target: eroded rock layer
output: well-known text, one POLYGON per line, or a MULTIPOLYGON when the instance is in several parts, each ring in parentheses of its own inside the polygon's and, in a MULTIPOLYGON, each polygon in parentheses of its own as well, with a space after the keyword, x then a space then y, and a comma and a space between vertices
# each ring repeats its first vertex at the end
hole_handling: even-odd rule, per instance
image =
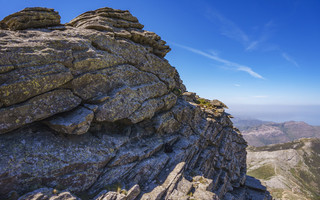
POLYGON ((1 21, 0 40, 0 180, 0 197, 15 199, 21 195, 21 199, 128 199, 244 199, 248 197, 248 191, 256 191, 262 198, 268 198, 265 189, 250 187, 246 183, 246 143, 230 120, 230 115, 224 112, 225 105, 217 100, 211 101, 199 98, 193 93, 187 92, 175 68, 163 58, 170 49, 155 33, 142 30, 143 26, 127 11, 104 8, 84 13, 65 25, 60 25, 58 21, 52 22, 56 17, 57 13, 51 9, 41 8, 29 8, 10 16, 1 21), (23 26, 18 23, 26 19, 31 21, 23 26))

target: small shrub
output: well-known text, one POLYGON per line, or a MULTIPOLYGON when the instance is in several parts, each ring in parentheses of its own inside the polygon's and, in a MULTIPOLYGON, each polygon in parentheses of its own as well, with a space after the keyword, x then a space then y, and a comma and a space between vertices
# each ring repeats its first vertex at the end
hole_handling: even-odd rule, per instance
POLYGON ((121 193, 122 189, 122 184, 118 182, 117 183, 111 184, 106 186, 106 189, 109 191, 113 191, 119 193, 121 193))
POLYGON ((173 92, 174 94, 178 96, 181 96, 182 94, 182 93, 181 89, 175 88, 174 87, 173 92))
POLYGON ((52 193, 55 194, 59 193, 58 192, 58 190, 57 189, 53 189, 52 193))

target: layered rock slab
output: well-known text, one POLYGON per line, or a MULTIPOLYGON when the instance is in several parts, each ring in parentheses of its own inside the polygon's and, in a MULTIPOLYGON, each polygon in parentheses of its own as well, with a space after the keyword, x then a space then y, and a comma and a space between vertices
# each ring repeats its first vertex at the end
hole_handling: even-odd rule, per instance
MULTIPOLYGON (((102 122, 126 121, 130 123, 136 123, 152 117, 155 113, 173 106, 177 97, 171 92, 177 88, 184 87, 179 81, 177 71, 164 59, 156 55, 150 50, 150 46, 135 42, 126 38, 120 39, 109 33, 128 28, 115 25, 112 30, 108 32, 82 27, 74 28, 69 25, 62 29, 57 30, 44 23, 41 31, 36 30, 38 25, 29 24, 23 32, 12 32, 1 29, 0 70, 0 115, 7 116, 8 109, 13 112, 21 112, 21 107, 39 96, 49 93, 56 89, 68 89, 81 101, 76 104, 89 104, 98 106, 93 111, 95 120, 102 122)), ((10 118, 11 123, 3 121, 0 132, 4 133, 18 128, 26 124, 42 120, 61 112, 58 112, 39 117, 32 116, 32 112, 21 114, 25 119, 20 119, 14 114, 10 118)), ((110 16, 110 20, 131 20, 135 21, 133 16, 127 12, 113 11, 109 9, 101 9, 89 16, 102 15, 110 16)), ((50 9, 30 8, 13 15, 17 21, 22 20, 26 17, 38 16, 39 12, 54 12, 50 9)), ((50 106, 61 106, 52 101, 50 106)), ((141 30, 142 26, 136 26, 135 31, 141 30)), ((59 110, 68 111, 76 106, 69 109, 56 108, 59 110)), ((82 17, 79 21, 86 21, 82 17)), ((60 129, 59 132, 67 132, 60 129)))
POLYGON ((56 189, 50 188, 41 188, 26 194, 20 197, 19 200, 79 200, 79 198, 78 198, 67 191, 57 191, 56 189))
POLYGON ((55 117, 44 122, 49 126, 49 127, 58 132, 68 134, 73 134, 80 135, 88 132, 89 129, 92 121, 94 117, 94 113, 93 111, 83 107, 80 107, 75 110, 55 117))
POLYGON ((19 12, 13 14, 6 17, 1 21, 0 20, 0 24, 2 24, 3 28, 8 28, 11 30, 21 30, 29 28, 43 28, 51 26, 55 26, 60 25, 60 15, 53 9, 38 7, 34 7, 32 8, 26 8, 19 12))
POLYGON ((30 98, 43 93, 51 90, 57 88, 62 85, 73 79, 73 77, 69 69, 62 65, 57 63, 58 64, 51 64, 43 66, 36 66, 28 68, 23 68, 15 70, 5 74, 0 74, 0 84, 1 82, 0 91, 0 98, 3 104, 7 106, 19 103, 24 101, 30 98))
POLYGON ((125 138, 110 138, 106 135, 100 139, 93 137, 88 134, 80 136, 71 136, 68 138, 62 135, 57 135, 42 125, 37 125, 17 131, 11 134, 6 134, 1 137, 0 151, 2 157, 0 161, 1 174, 0 183, 1 187, 0 192, 1 197, 13 191, 20 193, 28 192, 33 188, 41 188, 41 186, 58 189, 67 189, 71 191, 81 191, 91 186, 99 176, 101 168, 103 168, 114 155, 114 147, 113 142, 119 145, 123 144, 126 140, 125 138))
POLYGON ((79 16, 67 24, 79 28, 92 29, 109 32, 115 35, 116 37, 130 39, 135 42, 141 44, 150 46, 150 51, 159 56, 164 57, 170 50, 165 41, 161 40, 160 36, 154 33, 149 31, 141 30, 144 26, 138 22, 138 19, 130 14, 129 11, 125 11, 112 9, 108 8, 102 8, 97 10, 84 13, 79 16))
POLYGON ((60 89, 61 90, 56 90, 40 95, 29 100, 27 102, 4 108, 0 108, 0 134, 5 133, 12 130, 20 127, 27 124, 47 118, 56 114, 71 110, 77 106, 81 103, 81 99, 73 94, 70 90, 60 89))

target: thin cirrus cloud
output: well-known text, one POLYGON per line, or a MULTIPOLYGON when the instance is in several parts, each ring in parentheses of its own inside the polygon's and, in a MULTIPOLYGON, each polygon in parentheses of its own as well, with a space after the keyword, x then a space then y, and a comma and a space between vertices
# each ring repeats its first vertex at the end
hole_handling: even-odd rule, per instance
POLYGON ((299 64, 290 56, 286 53, 283 52, 282 55, 283 58, 287 60, 287 61, 291 63, 297 67, 299 67, 299 64))
POLYGON ((240 28, 237 24, 230 20, 225 17, 216 10, 212 9, 213 8, 208 8, 206 14, 208 19, 212 20, 215 24, 216 22, 220 28, 220 33, 225 36, 229 38, 237 41, 244 45, 246 51, 251 51, 255 50, 260 49, 264 51, 277 51, 284 59, 292 64, 297 67, 300 67, 298 63, 290 56, 286 53, 282 51, 278 45, 272 44, 267 44, 266 42, 274 32, 274 25, 273 21, 270 21, 263 26, 259 36, 254 40, 248 36, 248 34, 240 28))
POLYGON ((222 15, 216 11, 211 10, 213 9, 208 9, 208 18, 211 19, 217 20, 220 25, 221 34, 238 41, 244 43, 248 43, 249 41, 248 35, 238 27, 235 23, 230 20, 226 18, 222 15))
POLYGON ((264 98, 268 98, 268 96, 266 95, 258 95, 254 96, 251 97, 261 99, 264 98))
POLYGON ((248 51, 249 50, 253 50, 257 47, 260 42, 261 41, 253 41, 253 43, 252 41, 246 49, 248 51))
POLYGON ((263 26, 261 32, 261 33, 255 40, 250 38, 246 32, 241 29, 238 25, 221 14, 217 11, 211 8, 208 8, 207 13, 207 17, 215 23, 217 23, 220 29, 220 33, 225 36, 229 38, 237 41, 243 44, 245 48, 246 51, 256 50, 259 46, 269 38, 273 31, 272 29, 273 25, 273 21, 270 21, 263 26))
POLYGON ((259 74, 253 71, 250 67, 244 66, 239 65, 235 63, 232 63, 236 65, 238 71, 242 71, 246 72, 252 76, 256 78, 265 79, 264 77, 263 77, 259 74))
POLYGON ((197 49, 192 48, 187 46, 178 44, 176 43, 171 43, 174 45, 189 51, 195 53, 199 55, 201 55, 210 59, 218 62, 233 68, 234 69, 238 71, 242 71, 247 73, 252 76, 252 77, 261 79, 265 79, 264 77, 259 74, 255 72, 249 67, 227 60, 224 59, 219 57, 216 55, 212 55, 197 49))
POLYGON ((246 51, 257 50, 255 49, 261 48, 265 49, 267 45, 268 48, 268 45, 264 44, 273 33, 274 32, 273 28, 274 24, 273 21, 270 21, 264 25, 262 29, 261 33, 257 40, 250 41, 249 45, 247 46, 246 51))

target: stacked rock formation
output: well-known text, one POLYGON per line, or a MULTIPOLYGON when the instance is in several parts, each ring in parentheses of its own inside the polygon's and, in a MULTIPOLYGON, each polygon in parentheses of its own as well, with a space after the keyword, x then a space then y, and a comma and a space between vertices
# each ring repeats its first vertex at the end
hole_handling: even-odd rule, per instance
POLYGON ((3 29, 7 28, 11 30, 21 30, 29 28, 45 28, 51 26, 55 26, 60 25, 60 15, 52 9, 37 7, 33 7, 35 8, 27 8, 21 11, 8 16, 2 20, 0 24, 1 24, 2 28, 3 29))
POLYGON ((101 200, 116 199, 246 199, 251 190, 264 198, 269 198, 268 193, 260 188, 251 186, 246 179, 246 143, 238 131, 233 126, 228 114, 224 112, 225 105, 218 101, 212 101, 209 107, 203 106, 196 94, 187 92, 175 68, 163 58, 170 49, 160 37, 154 33, 142 30, 143 26, 127 11, 104 8, 84 13, 65 25, 61 25, 59 14, 52 9, 40 8, 29 8, 4 18, 0 23, 0 108, 0 197, 15 199, 20 196, 20 199, 97 199, 101 200))

